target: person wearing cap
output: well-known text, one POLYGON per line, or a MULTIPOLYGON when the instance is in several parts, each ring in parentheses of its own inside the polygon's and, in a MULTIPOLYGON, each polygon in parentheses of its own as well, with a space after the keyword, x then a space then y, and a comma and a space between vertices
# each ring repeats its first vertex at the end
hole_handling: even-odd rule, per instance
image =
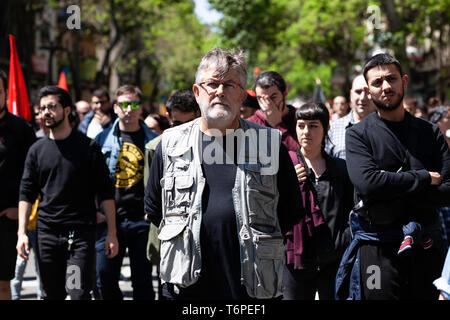
POLYGON ((116 235, 115 216, 114 189, 109 177, 109 172, 98 144, 71 126, 70 122, 74 115, 72 100, 68 92, 56 86, 46 86, 39 91, 40 111, 44 125, 50 129, 50 133, 32 145, 27 155, 20 187, 18 212, 19 216, 18 237, 16 249, 18 254, 27 260, 29 252, 29 241, 26 231, 33 204, 40 194, 40 202, 38 207, 37 232, 38 264, 46 300, 65 300, 69 293, 71 300, 90 300, 95 249, 96 221, 96 202, 102 203, 108 228, 108 235, 103 249, 111 259, 118 253, 118 243, 116 235))
POLYGON ((254 115, 256 111, 260 109, 256 96, 256 93, 252 90, 246 90, 247 92, 247 96, 242 105, 240 109, 240 116, 242 119, 246 119, 254 115))

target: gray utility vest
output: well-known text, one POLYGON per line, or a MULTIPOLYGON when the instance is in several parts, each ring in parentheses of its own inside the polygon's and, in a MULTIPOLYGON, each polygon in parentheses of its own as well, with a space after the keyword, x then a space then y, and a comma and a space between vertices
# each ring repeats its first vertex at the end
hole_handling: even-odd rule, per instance
MULTIPOLYGON (((279 131, 265 127, 240 119, 240 127, 235 133, 244 133, 247 138, 239 158, 237 170, 234 187, 232 191, 233 201, 239 233, 241 271, 241 281, 245 286, 250 297, 259 298, 272 298, 282 295, 282 282, 285 259, 285 249, 277 215, 278 192, 277 183, 278 162, 281 137, 279 131)), ((164 169, 161 181, 162 191, 162 220, 159 227, 160 251, 161 256, 160 275, 162 280, 183 288, 191 285, 198 280, 201 270, 200 228, 202 216, 202 193, 206 182, 201 167, 202 156, 207 157, 205 150, 203 155, 200 126, 200 118, 168 130, 163 134, 161 143, 164 169)))

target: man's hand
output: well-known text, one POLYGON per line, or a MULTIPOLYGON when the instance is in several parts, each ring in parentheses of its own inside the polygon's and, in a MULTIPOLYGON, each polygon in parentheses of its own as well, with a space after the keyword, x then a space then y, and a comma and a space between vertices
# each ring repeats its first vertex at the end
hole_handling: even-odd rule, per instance
POLYGON ((17 220, 18 218, 18 208, 14 207, 10 207, 0 212, 0 217, 5 215, 8 218, 12 220, 17 220))
POLYGON ((299 183, 305 182, 307 178, 306 174, 306 170, 301 164, 297 164, 295 167, 296 173, 299 183))
POLYGON ((266 117, 267 122, 268 122, 271 127, 275 127, 277 125, 282 122, 282 112, 270 98, 266 96, 258 96, 258 102, 260 106, 262 111, 266 117))
POLYGON ((110 115, 105 113, 100 110, 97 110, 94 115, 93 121, 94 120, 99 123, 103 126, 108 123, 111 119, 111 117, 110 115))
POLYGON ((442 181, 441 175, 439 173, 435 172, 429 172, 431 179, 431 185, 440 185, 442 181))
POLYGON ((98 224, 102 223, 106 221, 106 219, 105 215, 98 211, 97 210, 96 217, 96 223, 98 224))
POLYGON ((16 247, 17 252, 23 259, 28 260, 29 250, 29 243, 28 236, 25 234, 19 234, 18 237, 18 241, 16 247), (25 252, 27 254, 24 254, 24 250, 25 252))
POLYGON ((116 235, 113 235, 108 233, 105 240, 105 253, 108 259, 109 258, 110 259, 114 257, 118 254, 119 244, 118 246, 118 241, 116 235))

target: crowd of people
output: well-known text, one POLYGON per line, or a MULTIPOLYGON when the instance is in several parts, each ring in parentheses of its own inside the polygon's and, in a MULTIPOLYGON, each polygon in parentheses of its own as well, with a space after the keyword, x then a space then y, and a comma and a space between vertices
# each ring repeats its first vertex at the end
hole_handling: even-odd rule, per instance
POLYGON ((172 300, 227 300, 272 299, 297 300, 390 300, 450 298, 450 253, 446 256, 450 239, 450 107, 434 99, 428 108, 419 107, 416 99, 405 95, 409 80, 398 60, 387 54, 378 54, 365 61, 362 74, 354 77, 350 92, 334 97, 331 107, 314 100, 297 107, 287 104, 288 85, 279 73, 273 71, 261 72, 251 90, 247 88, 247 73, 244 54, 216 48, 206 53, 198 66, 192 90, 177 90, 166 101, 166 115, 145 113, 141 89, 133 85, 122 85, 115 92, 112 100, 107 89, 94 90, 90 101, 73 102, 69 92, 56 86, 42 87, 35 108, 35 128, 6 109, 7 75, 0 70, 0 214, 0 299, 19 299, 24 270, 31 248, 35 253, 39 286, 38 299, 55 300, 124 299, 119 283, 124 256, 129 255, 134 300, 155 300, 152 271, 154 265, 159 276, 158 298, 172 300))

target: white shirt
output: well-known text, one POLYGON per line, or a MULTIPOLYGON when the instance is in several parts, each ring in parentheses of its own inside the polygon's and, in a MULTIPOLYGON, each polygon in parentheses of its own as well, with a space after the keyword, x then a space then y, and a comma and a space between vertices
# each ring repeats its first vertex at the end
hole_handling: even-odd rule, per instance
POLYGON ((94 139, 102 130, 103 132, 103 128, 101 124, 94 120, 92 120, 89 125, 87 130, 86 134, 89 138, 94 139))

